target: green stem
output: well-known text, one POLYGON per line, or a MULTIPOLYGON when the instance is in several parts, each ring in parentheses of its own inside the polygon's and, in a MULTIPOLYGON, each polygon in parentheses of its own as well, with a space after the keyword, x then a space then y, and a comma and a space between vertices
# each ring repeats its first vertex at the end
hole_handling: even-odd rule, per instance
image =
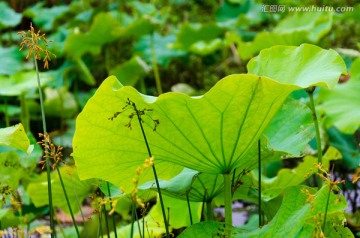
POLYGON ((8 105, 6 97, 5 96, 4 103, 4 109, 5 119, 6 127, 9 127, 10 126, 10 122, 8 114, 8 105))
POLYGON ((231 185, 231 181, 230 174, 228 173, 224 174, 223 173, 224 181, 224 186, 225 194, 224 198, 225 210, 225 237, 230 237, 231 233, 232 223, 232 204, 231 185))
POLYGON ((207 221, 210 221, 214 220, 212 201, 208 201, 206 202, 207 216, 207 221))
POLYGON ((23 92, 20 97, 21 107, 20 118, 21 116, 21 121, 23 125, 26 132, 28 132, 30 130, 29 125, 30 125, 29 120, 29 115, 27 107, 27 105, 25 97, 25 93, 23 92))
POLYGON ((259 138, 258 143, 258 199, 259 217, 259 227, 263 226, 262 215, 262 204, 261 189, 262 191, 261 184, 261 142, 259 138))
POLYGON ((73 177, 71 177, 71 178, 73 189, 75 196, 76 202, 79 208, 80 213, 82 218, 83 225, 83 229, 85 232, 85 237, 88 238, 89 238, 89 236, 87 226, 85 221, 85 217, 82 210, 80 201, 79 200, 73 179, 73 177))
MULTIPOLYGON (((316 136, 317 147, 318 157, 318 164, 322 164, 322 149, 320 132, 317 115, 316 112, 315 105, 314 101, 313 94, 315 90, 315 86, 312 90, 307 91, 308 95, 309 93, 310 103, 310 110, 311 108, 313 118, 316 136)), ((322 186, 322 184, 323 182, 319 175, 317 179, 318 188, 319 190, 322 186)), ((318 173, 322 173, 322 172, 319 168, 318 173)))
POLYGON ((91 73, 89 69, 81 58, 80 57, 76 59, 76 63, 79 67, 79 68, 82 72, 83 78, 82 78, 85 83, 92 86, 96 84, 96 80, 95 79, 91 73))
POLYGON ((162 88, 161 82, 159 74, 159 71, 156 59, 155 49, 154 42, 154 34, 152 34, 151 37, 151 49, 152 63, 154 74, 155 79, 156 83, 157 90, 159 95, 163 93, 162 88))
POLYGON ((132 201, 132 209, 131 224, 131 231, 130 238, 133 238, 134 233, 134 229, 135 215, 136 210, 135 209, 135 201, 132 201))
POLYGON ((98 237, 101 237, 99 236, 103 237, 102 221, 102 213, 101 208, 100 206, 99 219, 99 228, 98 237))
MULTIPOLYGON (((155 164, 155 162, 152 166, 153 172, 155 179, 156 184, 159 195, 160 204, 161 204, 162 213, 164 221, 166 233, 166 237, 169 238, 170 238, 170 232, 169 234, 168 224, 166 219, 166 215, 163 201, 160 187, 156 171, 155 164)), ((149 157, 152 158, 151 150, 150 149, 146 136, 145 132, 143 127, 141 118, 135 104, 134 103, 134 108, 136 112, 137 116, 140 126, 143 136, 145 142, 149 157)))
MULTIPOLYGON (((48 197, 49 201, 50 219, 50 227, 52 231, 51 236, 51 238, 54 238, 55 236, 54 213, 53 209, 52 194, 51 181, 51 177, 50 172, 51 174, 50 165, 50 161, 48 157, 46 160, 47 179, 48 185, 48 197)), ((40 104, 42 119, 43 132, 44 136, 47 133, 46 126, 45 110, 44 109, 43 96, 41 88, 41 85, 39 73, 37 61, 35 54, 34 55, 34 60, 36 71, 38 88, 40 100, 40 104)), ((45 151, 47 147, 45 145, 45 151)))
MULTIPOLYGON (((112 213, 112 217, 113 225, 114 230, 115 238, 117 238, 116 224, 115 217, 114 213, 112 213)), ((108 181, 107 183, 107 187, 108 193, 110 204, 111 209, 113 209, 111 201, 112 201, 111 197, 110 186, 108 181)))
POLYGON ((325 235, 325 228, 327 216, 328 209, 329 203, 329 201, 332 189, 330 184, 329 188, 329 191, 326 204, 324 216, 324 222, 323 220, 322 230, 325 235))
POLYGON ((103 210, 105 222, 106 227, 107 231, 107 236, 110 237, 110 233, 108 221, 106 208, 104 203, 103 208, 103 210))
POLYGON ((60 181, 67 204, 74 226, 78 237, 80 237, 80 233, 77 225, 75 219, 70 203, 68 198, 67 194, 62 178, 60 171, 58 167, 56 167, 56 168, 60 181))
POLYGON ((205 210, 204 206, 205 208, 206 198, 207 190, 205 189, 202 203, 201 216, 203 219, 200 220, 205 220, 207 219, 204 211, 205 210))
POLYGON ((140 238, 142 238, 142 236, 140 224, 139 219, 136 211, 135 213, 135 218, 138 226, 138 230, 139 232, 140 238))
POLYGON ((189 191, 187 191, 186 194, 187 203, 189 214, 190 220, 190 224, 193 225, 193 221, 192 216, 190 204, 189 197, 188 198, 189 191))

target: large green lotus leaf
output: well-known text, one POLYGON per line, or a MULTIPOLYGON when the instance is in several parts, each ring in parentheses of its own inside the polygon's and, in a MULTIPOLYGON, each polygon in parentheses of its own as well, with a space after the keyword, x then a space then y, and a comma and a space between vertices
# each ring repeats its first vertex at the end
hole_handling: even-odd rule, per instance
POLYGON ((282 34, 285 33, 289 33, 297 31, 306 31, 307 39, 314 43, 319 41, 321 37, 322 37, 326 34, 331 30, 332 24, 333 12, 298 12, 288 16, 288 17, 279 22, 279 24, 274 28, 274 32, 282 34))
MULTIPOLYGON (((257 157, 250 157, 248 161, 243 160, 246 154, 259 138, 266 127, 289 93, 298 87, 278 83, 268 78, 251 75, 231 75, 221 80, 204 96, 192 98, 186 95, 178 93, 165 93, 158 98, 141 95, 133 87, 123 87, 115 77, 110 77, 105 80, 77 118, 76 130, 73 143, 74 149, 73 155, 76 161, 80 177, 87 178, 97 177, 123 187, 133 187, 131 178, 135 176, 135 171, 137 167, 142 165, 148 155, 138 121, 135 117, 131 120, 134 110, 130 104, 126 108, 128 97, 140 110, 147 109, 143 118, 144 129, 155 161, 156 167, 162 179, 168 179, 179 173, 183 166, 202 172, 219 174, 228 173, 243 164, 255 165, 257 157), (155 131, 154 119, 160 122, 155 131), (132 129, 126 128, 129 123, 132 129)), ((149 170, 145 170, 140 179, 142 183, 153 179, 149 170)))
POLYGON ((282 106, 280 110, 276 113, 274 117, 264 133, 266 135, 273 150, 286 152, 294 156, 300 156, 305 149, 309 141, 314 138, 315 134, 314 133, 313 120, 311 112, 308 106, 294 99, 288 98, 282 106))
MULTIPOLYGON (((183 227, 190 226, 190 219, 187 202, 175 199, 167 196, 163 196, 164 204, 166 213, 166 217, 168 217, 169 227, 170 232, 174 229, 178 229, 183 227)), ((152 234, 151 237, 160 237, 165 233, 164 222, 162 214, 161 207, 158 201, 151 209, 145 217, 145 225, 146 223, 145 232, 148 234, 152 234)), ((191 202, 190 206, 192 217, 194 223, 199 222, 201 217, 201 210, 202 208, 201 203, 195 203, 191 202)), ((130 237, 131 225, 131 224, 117 229, 117 236, 120 238, 126 238, 130 237)), ((139 233, 138 225, 134 225, 134 238, 139 238, 141 237, 139 233)), ((142 232, 142 220, 140 220, 140 228, 142 232)), ((147 235, 144 237, 148 237, 147 235)))
MULTIPOLYGON (((288 187, 293 186, 299 185, 309 177, 317 172, 317 170, 314 166, 317 162, 318 158, 310 155, 304 157, 303 162, 299 163, 297 167, 290 169, 286 168, 282 169, 278 172, 277 176, 273 178, 262 178, 262 198, 264 201, 268 201, 276 197, 281 193, 285 191, 288 187)), ((323 165, 325 169, 328 169, 330 164, 330 160, 336 160, 341 159, 341 155, 338 150, 330 146, 324 155, 323 160, 323 165)), ((254 178, 254 184, 258 184, 257 175, 254 178)))
POLYGON ((20 13, 16 13, 11 7, 10 8, 6 2, 0 2, 0 29, 2 29, 10 27, 14 27, 18 25, 21 21, 22 16, 21 15, 20 13))
MULTIPOLYGON (((65 166, 60 168, 61 175, 70 203, 72 210, 75 214, 78 212, 82 201, 93 192, 97 184, 97 181, 93 179, 92 180, 80 181, 75 168, 69 166, 65 166), (79 205, 76 201, 79 201, 79 205)), ((27 192, 36 207, 48 205, 47 181, 34 182, 30 183, 27 188, 27 192)), ((60 181, 58 174, 54 171, 51 175, 52 179, 52 192, 53 202, 54 206, 58 207, 68 213, 69 211, 60 181)), ((45 179, 45 176, 42 177, 45 179)))
POLYGON ((56 89, 55 89, 48 87, 45 90, 45 94, 46 98, 44 102, 44 107, 47 115, 52 116, 56 116, 64 118, 70 118, 74 116, 78 111, 78 106, 74 97, 67 89, 66 87, 60 87, 56 89))
POLYGON ((325 50, 317 46, 308 44, 303 44, 299 47, 289 46, 275 46, 261 51, 259 55, 251 60, 246 67, 250 73, 269 77, 283 83, 287 83, 296 85, 302 88, 307 88, 313 86, 323 86, 329 88, 335 88, 341 74, 346 74, 347 72, 345 63, 339 54, 333 50, 325 50))
POLYGON ((22 60, 22 54, 17 46, 7 47, 9 48, 4 48, 0 46, 0 54, 2 58, 1 61, 2 61, 0 65, 0 74, 11 75, 24 68, 24 63, 20 61, 22 60))
MULTIPOLYGON (((176 49, 172 49, 168 46, 175 41, 175 35, 173 34, 162 36, 154 32, 153 38, 154 36, 154 48, 155 52, 156 62, 166 68, 171 60, 172 59, 178 57, 184 56, 186 53, 183 51, 176 49)), ((135 46, 135 49, 146 62, 152 62, 151 38, 152 36, 149 35, 140 38, 135 46)))
MULTIPOLYGON (((329 185, 325 185, 318 191, 315 189, 304 186, 299 186, 289 187, 286 191, 281 207, 273 219, 266 225, 260 229, 244 234, 238 234, 233 237, 260 237, 264 238, 281 237, 313 237, 315 228, 320 229, 313 217, 319 217, 318 213, 322 214, 320 218, 323 218, 328 197, 329 196, 329 204, 327 212, 327 222, 325 228, 325 235, 327 238, 330 232, 335 232, 339 229, 335 229, 331 227, 343 227, 343 219, 338 219, 338 217, 344 218, 344 211, 347 207, 346 199, 341 195, 336 195, 331 191, 329 195, 329 185), (315 196, 312 207, 308 201, 307 203, 308 196, 304 193, 304 189, 306 189, 315 196), (340 201, 336 201, 340 196, 340 201)), ((339 230, 337 233, 343 229, 339 230)))
POLYGON ((110 74, 115 76, 120 79, 123 84, 127 86, 135 86, 137 82, 145 77, 146 75, 150 70, 149 66, 138 56, 134 56, 134 57, 110 70, 110 74))
POLYGON ((0 145, 10 146, 21 150, 27 153, 28 154, 30 154, 34 147, 30 145, 30 141, 26 134, 25 130, 22 124, 21 123, 10 127, 2 128, 0 128, 0 145))
MULTIPOLYGON (((38 88, 36 72, 35 71, 31 71, 25 72, 21 71, 9 77, 1 76, 0 77, 0 84, 1 86, 0 91, 0 95, 5 96, 17 96, 31 89, 38 88)), ((41 84, 43 85, 52 80, 52 79, 48 74, 44 73, 40 73, 41 84)))
POLYGON ((68 36, 65 42, 64 48, 65 52, 75 58, 81 57, 84 53, 89 52, 96 55, 100 52, 102 45, 116 40, 120 35, 121 24, 109 13, 98 13, 95 17, 91 26, 90 30, 86 33, 82 33, 74 32, 68 36))
POLYGON ((348 82, 342 84, 338 84, 333 90, 322 89, 319 93, 318 101, 321 103, 318 109, 326 113, 325 123, 327 127, 335 126, 342 132, 346 134, 353 134, 359 128, 360 124, 360 69, 360 58, 353 62, 350 73, 352 77, 348 82))
POLYGON ((179 31, 177 35, 177 39, 175 43, 174 42, 174 47, 187 51, 193 52, 204 56, 212 53, 222 47, 222 42, 220 38, 224 33, 224 29, 212 23, 210 24, 203 24, 205 25, 197 24, 186 23, 181 26, 179 31))

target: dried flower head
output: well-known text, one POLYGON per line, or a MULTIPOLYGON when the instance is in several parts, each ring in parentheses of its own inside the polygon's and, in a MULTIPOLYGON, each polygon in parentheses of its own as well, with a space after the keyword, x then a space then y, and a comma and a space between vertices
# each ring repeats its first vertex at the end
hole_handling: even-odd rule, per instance
POLYGON ((48 43, 53 41, 46 39, 45 34, 40 34, 40 29, 36 32, 31 22, 30 26, 30 30, 26 31, 21 31, 16 34, 20 34, 22 38, 22 42, 20 44, 20 51, 23 50, 24 46, 28 46, 26 47, 29 48, 29 52, 27 54, 26 59, 27 59, 34 53, 36 59, 39 60, 43 59, 44 64, 44 68, 47 69, 49 68, 49 61, 51 61, 51 57, 55 57, 56 59, 56 55, 52 53, 47 49, 48 47, 48 43))
POLYGON ((62 160, 62 151, 63 147, 59 146, 56 147, 52 142, 50 137, 49 134, 45 134, 39 133, 39 137, 44 139, 37 143, 44 147, 45 154, 43 157, 45 160, 45 161, 41 161, 38 163, 42 165, 42 169, 44 169, 46 161, 48 159, 52 160, 53 163, 51 167, 52 167, 53 171, 62 160))

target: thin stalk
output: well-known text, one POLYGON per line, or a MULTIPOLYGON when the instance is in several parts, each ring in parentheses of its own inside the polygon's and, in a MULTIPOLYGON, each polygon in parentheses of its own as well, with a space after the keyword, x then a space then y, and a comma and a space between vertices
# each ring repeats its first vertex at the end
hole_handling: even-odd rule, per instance
MULTIPOLYGON (((160 204, 161 204, 162 213, 164 221, 166 233, 166 237, 169 238, 170 238, 170 232, 169 234, 168 224, 166 219, 166 215, 163 201, 160 187, 156 171, 155 164, 152 165, 153 172, 155 179, 156 184, 159 195, 160 204)), ((142 123, 142 121, 138 111, 135 105, 134 104, 134 109, 135 109, 140 126, 143 136, 147 149, 149 157, 152 158, 151 150, 150 149, 146 136, 142 123)))
POLYGON ((74 195, 75 193, 76 202, 78 205, 80 213, 82 218, 83 226, 83 230, 85 230, 85 234, 86 238, 90 238, 89 237, 87 226, 85 221, 85 217, 82 210, 80 201, 79 200, 75 186, 72 176, 71 179, 73 187, 74 195))
POLYGON ((190 220, 190 224, 193 225, 193 222, 191 210, 190 203, 188 195, 189 191, 187 191, 186 194, 187 203, 189 214, 190 220))
MULTIPOLYGON (((145 238, 145 212, 147 211, 144 211, 142 218, 142 233, 144 236, 145 238)), ((146 210, 146 207, 145 208, 146 210)))
POLYGON ((213 210, 212 201, 208 201, 207 203, 206 201, 207 216, 207 221, 211 221, 214 220, 213 210))
POLYGON ((135 215, 136 210, 135 209, 135 201, 133 201, 132 204, 132 209, 131 224, 131 231, 130 238, 133 238, 134 233, 134 229, 135 215))
POLYGON ((6 97, 5 96, 4 103, 4 109, 5 119, 6 127, 9 127, 10 126, 10 122, 8 114, 8 105, 6 97))
POLYGON ((30 130, 29 125, 30 125, 29 120, 29 115, 27 107, 27 105, 25 97, 25 93, 22 93, 20 97, 21 109, 20 113, 21 121, 23 125, 26 132, 28 132, 30 130))
MULTIPOLYGON (((115 217, 114 213, 112 213, 112 217, 113 225, 114 230, 115 238, 117 238, 116 224, 115 217)), ((111 201, 112 201, 111 197, 110 186, 108 181, 107 184, 107 188, 109 197, 110 205, 111 209, 113 209, 111 201)))
MULTIPOLYGON (((65 234, 64 230, 60 221, 57 213, 54 214, 57 224, 58 224, 58 226, 59 230, 63 237, 66 238, 67 236, 65 234)), ((56 233, 55 236, 56 238, 56 233)))
POLYGON ((77 58, 76 60, 76 64, 80 67, 79 68, 82 72, 83 79, 85 82, 86 83, 90 85, 94 85, 96 84, 96 80, 95 79, 91 73, 89 69, 81 58, 77 58))
POLYGON ((110 233, 108 221, 106 208, 104 204, 103 207, 104 209, 103 210, 105 222, 107 231, 107 236, 110 237, 110 233))
MULTIPOLYGON (((311 108, 313 118, 316 136, 317 147, 318 157, 318 164, 322 164, 322 149, 320 132, 317 115, 316 112, 315 105, 314 101, 313 94, 315 90, 315 86, 312 90, 306 92, 309 94, 310 102, 310 110, 311 108)), ((319 175, 317 179, 318 188, 319 190, 322 186, 322 184, 323 182, 319 175)), ((318 170, 318 173, 322 173, 321 170, 318 170)))
POLYGON ((75 219, 70 203, 68 197, 64 184, 62 178, 60 171, 58 167, 56 167, 56 168, 60 181, 67 204, 74 226, 78 237, 80 237, 80 233, 77 225, 75 219))
POLYGON ((233 176, 232 175, 232 180, 231 185, 232 183, 232 197, 234 193, 236 188, 235 176, 236 174, 236 169, 234 169, 233 176))
POLYGON ((205 209, 204 209, 206 201, 206 197, 207 191, 205 188, 203 199, 201 213, 201 218, 202 216, 203 220, 207 220, 207 218, 204 212, 205 209))
POLYGON ((99 228, 98 237, 101 235, 102 238, 103 236, 102 221, 102 213, 101 208, 100 206, 99 219, 99 228))
POLYGON ((135 212, 135 218, 138 226, 138 230, 139 232, 140 238, 142 238, 142 236, 140 224, 138 217, 137 212, 135 212))
MULTIPOLYGON (((54 219, 54 215, 52 197, 51 178, 50 171, 51 173, 50 166, 50 159, 46 157, 46 169, 47 173, 48 191, 49 206, 50 214, 50 227, 52 231, 51 236, 51 238, 55 238, 54 231, 55 233, 54 219)), ((40 104, 42 119, 43 133, 45 136, 46 132, 47 134, 45 113, 43 101, 43 95, 41 89, 41 85, 38 67, 36 56, 37 55, 33 54, 37 77, 37 81, 39 94, 40 100, 40 104)), ((45 151, 47 147, 45 145, 45 151)))
POLYGON ((225 194, 224 198, 225 210, 225 237, 230 237, 231 233, 232 223, 232 207, 231 182, 230 174, 228 173, 224 174, 223 173, 224 181, 224 189, 225 194))
POLYGON ((332 189, 330 184, 329 187, 329 191, 326 204, 325 210, 324 219, 323 223, 322 228, 323 233, 325 234, 325 227, 327 216, 328 208, 329 204, 329 200, 331 193, 332 189))
POLYGON ((159 95, 163 93, 162 88, 161 82, 159 74, 159 71, 156 59, 155 49, 154 44, 154 34, 152 34, 151 37, 151 43, 150 41, 151 47, 151 51, 152 63, 154 74, 156 85, 157 91, 159 95))
POLYGON ((259 138, 258 143, 258 191, 258 200, 259 218, 259 227, 263 226, 262 215, 262 207, 261 202, 262 204, 261 189, 262 191, 261 184, 261 142, 259 138))

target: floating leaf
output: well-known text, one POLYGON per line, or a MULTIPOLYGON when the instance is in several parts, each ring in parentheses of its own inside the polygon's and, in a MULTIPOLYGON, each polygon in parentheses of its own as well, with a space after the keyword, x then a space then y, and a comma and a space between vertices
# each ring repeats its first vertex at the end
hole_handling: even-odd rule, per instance
POLYGON ((30 154, 33 149, 33 146, 30 146, 30 141, 26 134, 25 130, 22 124, 21 123, 10 127, 2 128, 0 130, 0 145, 10 146, 21 150, 27 153, 28 154, 30 154))
MULTIPOLYGON (((105 80, 77 118, 76 130, 73 143, 74 149, 73 155, 76 161, 80 177, 84 179, 88 178, 97 177, 128 189, 133 186, 131 178, 135 176, 135 171, 138 166, 142 166, 148 155, 138 120, 134 114, 134 108, 130 105, 126 106, 129 98, 139 110, 146 109, 143 119, 145 132, 153 155, 155 159, 156 168, 162 179, 168 179, 179 173, 183 166, 206 173, 229 173, 236 168, 244 169, 256 165, 257 158, 248 156, 245 160, 246 152, 250 150, 261 135, 273 116, 287 96, 296 87, 277 83, 268 78, 251 75, 232 75, 221 80, 204 96, 192 98, 186 95, 178 93, 165 93, 158 98, 141 95, 131 87, 123 87, 115 77, 110 77, 105 80), (156 123, 156 119, 160 124, 155 128, 156 123), (133 129, 126 128, 126 124, 133 129)), ((153 179, 152 174, 146 170, 140 179, 140 184, 153 179)))
POLYGON ((259 55, 251 60, 250 61, 247 66, 249 73, 269 77, 283 83, 292 84, 302 88, 307 88, 313 86, 321 86, 329 88, 335 87, 341 74, 347 74, 346 66, 340 55, 333 50, 324 50, 317 46, 308 44, 303 44, 299 47, 287 46, 275 46, 261 51, 259 55))

